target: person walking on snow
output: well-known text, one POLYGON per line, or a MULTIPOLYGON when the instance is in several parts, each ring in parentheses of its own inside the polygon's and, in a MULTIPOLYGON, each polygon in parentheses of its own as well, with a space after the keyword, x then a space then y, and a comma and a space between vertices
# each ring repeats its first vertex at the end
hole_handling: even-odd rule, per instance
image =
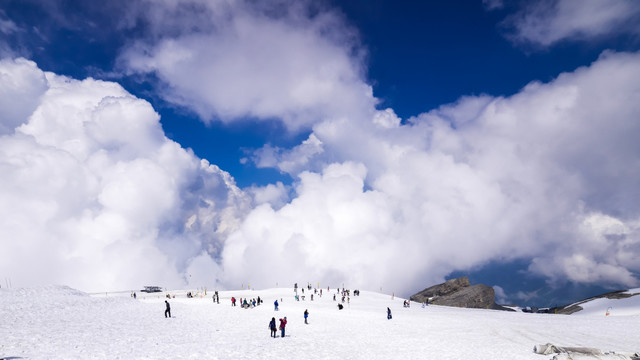
POLYGON ((285 329, 287 322, 287 318, 285 317, 278 320, 280 321, 281 337, 284 338, 285 336, 285 329))
POLYGON ((308 309, 305 309, 304 316, 305 325, 306 324, 308 324, 308 318, 309 314, 308 309))
POLYGON ((170 305, 168 301, 166 299, 165 301, 166 307, 165 314, 165 318, 169 317, 170 318, 171 318, 171 314, 170 305))
POLYGON ((275 317, 272 317, 272 318, 269 324, 269 327, 271 331, 271 336, 274 338, 276 338, 277 329, 276 328, 276 322, 275 317))
POLYGON ((392 319, 391 311, 389 307, 387 307, 387 317, 388 319, 392 319))
POLYGON ((277 299, 276 301, 275 299, 274 304, 275 311, 276 311, 280 310, 278 308, 278 304, 279 306, 277 299))

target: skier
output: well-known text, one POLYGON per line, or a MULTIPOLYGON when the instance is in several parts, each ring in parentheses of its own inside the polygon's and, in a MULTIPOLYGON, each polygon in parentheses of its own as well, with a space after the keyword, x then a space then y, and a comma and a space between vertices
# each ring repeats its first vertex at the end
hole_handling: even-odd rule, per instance
POLYGON ((305 325, 306 324, 308 324, 308 318, 309 314, 308 309, 305 309, 304 316, 305 325))
POLYGON ((276 311, 280 310, 278 308, 278 303, 277 298, 274 302, 275 311, 276 311))
POLYGON ((276 338, 276 331, 277 333, 275 317, 272 317, 272 318, 269 324, 269 327, 271 331, 271 336, 275 338, 276 338))
POLYGON ((285 317, 278 320, 280 321, 281 337, 284 338, 285 336, 285 329, 287 322, 287 318, 285 317))
POLYGON ((387 307, 387 317, 388 319, 392 319, 391 311, 389 307, 387 307))
POLYGON ((170 305, 169 303, 166 299, 165 301, 166 307, 165 314, 165 318, 169 317, 170 319, 171 317, 170 305))

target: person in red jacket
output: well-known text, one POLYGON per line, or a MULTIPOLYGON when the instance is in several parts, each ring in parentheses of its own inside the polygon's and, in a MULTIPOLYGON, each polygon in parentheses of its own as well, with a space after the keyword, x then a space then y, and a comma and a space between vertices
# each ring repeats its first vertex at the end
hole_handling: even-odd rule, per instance
POLYGON ((283 339, 285 336, 285 329, 287 322, 287 318, 285 317, 278 320, 280 321, 280 322, 281 336, 283 339))

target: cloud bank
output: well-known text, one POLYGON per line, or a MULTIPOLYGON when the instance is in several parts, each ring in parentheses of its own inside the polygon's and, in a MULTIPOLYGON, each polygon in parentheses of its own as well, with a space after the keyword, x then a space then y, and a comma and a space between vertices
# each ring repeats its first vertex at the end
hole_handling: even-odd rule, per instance
POLYGON ((367 121, 326 121, 316 125, 312 136, 322 151, 300 152, 297 147, 283 154, 273 166, 286 171, 297 153, 308 169, 319 168, 323 170, 292 172, 299 177, 293 201, 276 211, 265 205, 252 211, 238 232, 231 235, 223 254, 223 268, 234 282, 256 277, 250 264, 259 263, 271 271, 260 277, 267 284, 288 275, 291 281, 303 273, 309 280, 326 279, 333 285, 341 279, 372 288, 392 288, 406 292, 437 281, 453 271, 474 269, 490 263, 526 259, 531 273, 546 278, 552 286, 570 282, 611 286, 638 286, 640 266, 631 261, 640 251, 640 209, 637 189, 640 124, 636 118, 640 111, 640 54, 606 53, 593 64, 562 75, 548 84, 533 82, 511 97, 470 96, 408 120, 403 126, 396 121, 380 122, 381 117, 395 118, 391 110, 381 111, 367 121))
POLYGON ((167 139, 160 128, 158 117, 149 104, 128 94, 117 84, 89 79, 80 81, 40 71, 34 63, 22 59, 2 61, 3 93, 9 96, 2 114, 4 128, 16 127, 0 138, 2 181, 0 225, 3 229, 2 273, 11 274, 15 282, 62 282, 84 289, 139 287, 142 281, 172 286, 187 284, 236 287, 249 283, 257 287, 306 280, 336 286, 343 283, 407 293, 419 284, 438 282, 452 271, 468 269, 494 261, 530 259, 530 270, 555 282, 601 283, 637 286, 640 214, 635 181, 640 175, 634 154, 638 154, 640 54, 608 54, 590 66, 560 76, 549 84, 531 83, 518 94, 506 98, 468 97, 400 123, 391 110, 380 111, 368 119, 328 120, 316 125, 309 139, 283 156, 274 158, 272 165, 298 176, 291 198, 282 183, 240 191, 233 183, 231 176, 167 139))
MULTIPOLYGON (((256 121, 281 119, 290 131, 310 131, 306 141, 287 149, 266 144, 250 158, 259 167, 273 167, 296 178, 291 188, 280 183, 238 190, 231 175, 166 138, 151 106, 114 83, 87 79, 81 81, 41 71, 34 63, 21 59, 0 62, 0 226, 3 232, 0 273, 10 275, 16 283, 63 283, 85 290, 135 288, 150 283, 167 286, 269 287, 306 281, 334 287, 342 285, 406 294, 442 280, 453 271, 475 269, 492 262, 527 261, 530 271, 557 285, 570 282, 620 286, 639 286, 640 265, 633 261, 640 255, 640 201, 637 189, 640 127, 640 53, 606 53, 589 66, 561 75, 549 83, 532 82, 512 97, 468 96, 402 122, 392 109, 377 110, 370 86, 363 80, 362 53, 351 31, 334 12, 295 6, 285 1, 265 7, 239 2, 162 1, 133 11, 119 26, 135 30, 142 20, 145 31, 121 50, 119 69, 129 75, 156 76, 158 89, 166 100, 192 109, 206 121, 256 121)), ((574 32, 556 30, 565 37, 574 32)))

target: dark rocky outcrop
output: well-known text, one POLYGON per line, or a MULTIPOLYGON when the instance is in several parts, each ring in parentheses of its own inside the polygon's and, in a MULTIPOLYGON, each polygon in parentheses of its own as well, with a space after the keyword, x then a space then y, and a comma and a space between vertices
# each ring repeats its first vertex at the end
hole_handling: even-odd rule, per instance
POLYGON ((427 288, 411 296, 409 300, 422 303, 429 299, 429 304, 469 308, 476 308, 502 310, 512 311, 513 310, 500 306, 495 303, 495 293, 492 287, 480 284, 475 285, 471 285, 467 277, 448 280, 444 283, 427 288))
POLYGON ((410 300, 423 303, 426 299, 430 298, 441 297, 449 295, 454 293, 462 289, 470 286, 470 283, 467 277, 460 277, 460 278, 448 280, 444 283, 429 287, 411 296, 410 300))

